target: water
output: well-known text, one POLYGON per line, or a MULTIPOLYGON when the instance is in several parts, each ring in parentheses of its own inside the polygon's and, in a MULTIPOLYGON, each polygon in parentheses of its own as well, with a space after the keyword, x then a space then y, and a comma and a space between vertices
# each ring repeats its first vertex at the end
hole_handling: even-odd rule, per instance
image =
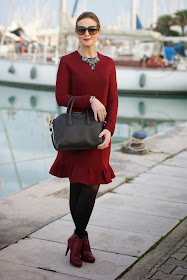
MULTIPOLYGON (((53 147, 49 133, 48 124, 50 118, 66 111, 66 108, 57 106, 54 92, 46 91, 40 91, 34 90, 0 86, 0 181, 1 185, 0 194, 0 198, 4 197, 47 179, 53 177, 48 172, 56 156, 57 152, 53 147)), ((119 101, 118 118, 115 132, 112 138, 112 145, 111 152, 122 147, 117 143, 121 143, 129 138, 134 130, 143 129, 146 131, 148 136, 152 135, 158 132, 163 131, 177 124, 187 120, 186 109, 187 99, 160 99, 141 97, 130 97, 119 96, 119 101), (140 108, 141 101, 145 104, 144 113, 140 108)))

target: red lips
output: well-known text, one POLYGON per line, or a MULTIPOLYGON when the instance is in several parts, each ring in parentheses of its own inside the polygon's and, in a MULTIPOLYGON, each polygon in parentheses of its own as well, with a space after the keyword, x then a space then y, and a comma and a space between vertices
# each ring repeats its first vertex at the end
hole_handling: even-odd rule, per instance
POLYGON ((85 41, 89 41, 91 39, 84 39, 85 41))

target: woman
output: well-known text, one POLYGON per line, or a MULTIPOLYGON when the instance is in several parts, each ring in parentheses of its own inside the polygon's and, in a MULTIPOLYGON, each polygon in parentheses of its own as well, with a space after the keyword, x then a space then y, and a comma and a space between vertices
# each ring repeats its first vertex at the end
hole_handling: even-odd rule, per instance
POLYGON ((70 197, 69 202, 71 214, 75 225, 75 230, 68 240, 68 244, 66 256, 70 248, 70 264, 80 267, 82 264, 82 260, 88 262, 94 262, 95 258, 91 251, 88 235, 86 228, 92 212, 97 194, 100 184, 109 184, 115 176, 114 172, 109 163, 109 159, 111 146, 111 137, 114 132, 117 114, 118 104, 118 100, 116 76, 115 64, 111 58, 96 52, 95 48, 95 44, 101 32, 99 18, 92 12, 83 12, 77 19, 76 24, 75 33, 79 40, 79 49, 62 57, 60 61, 57 76, 55 94, 58 105, 67 107, 68 101, 72 96, 78 96, 75 101, 73 107, 73 111, 82 111, 82 108, 88 108, 88 112, 93 112, 95 120, 104 122, 104 128, 98 137, 103 137, 103 143, 97 146, 97 149, 78 152, 72 151, 64 151, 58 152, 57 156, 49 172, 51 174, 58 177, 69 177, 70 183, 70 197))

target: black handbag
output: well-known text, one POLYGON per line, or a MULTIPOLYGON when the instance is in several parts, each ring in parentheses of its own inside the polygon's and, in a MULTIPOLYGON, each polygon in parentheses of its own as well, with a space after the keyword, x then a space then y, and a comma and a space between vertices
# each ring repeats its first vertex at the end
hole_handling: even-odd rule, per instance
POLYGON ((95 121, 94 117, 94 113, 89 113, 87 107, 86 110, 82 109, 82 112, 72 112, 73 103, 78 96, 72 96, 69 100, 67 105, 67 109, 66 113, 60 115, 55 118, 52 118, 49 123, 49 128, 54 148, 58 151, 77 150, 96 149, 98 145, 103 142, 103 137, 99 138, 98 136, 104 127, 104 123, 99 121, 95 121), (68 108, 72 99, 72 101, 68 114, 68 108))

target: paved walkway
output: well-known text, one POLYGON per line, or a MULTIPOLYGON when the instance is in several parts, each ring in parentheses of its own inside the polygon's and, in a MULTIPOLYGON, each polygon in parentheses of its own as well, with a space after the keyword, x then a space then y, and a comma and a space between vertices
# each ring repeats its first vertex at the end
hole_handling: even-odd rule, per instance
POLYGON ((168 280, 187 279, 187 219, 185 219, 173 230, 156 246, 140 259, 130 270, 123 273, 118 279, 123 280, 168 280))
POLYGON ((169 257, 157 270, 149 279, 154 280, 158 279, 165 280, 165 279, 172 280, 178 280, 187 279, 187 238, 184 238, 184 240, 182 240, 182 244, 179 245, 181 246, 172 253, 169 257))
MULTIPOLYGON (((92 264, 84 262, 81 268, 73 267, 69 262, 69 255, 65 258, 66 245, 68 237, 72 234, 74 227, 70 213, 57 218, 43 227, 40 225, 37 230, 17 242, 10 245, 0 251, 0 280, 23 279, 34 280, 48 279, 61 280, 96 279, 107 280, 126 277, 128 272, 124 274, 127 269, 136 262, 138 264, 142 255, 146 254, 153 245, 166 235, 186 217, 187 209, 187 149, 176 155, 163 161, 137 176, 130 181, 121 185, 97 198, 95 206, 88 226, 88 230, 92 249, 97 261, 92 264)), ((149 279, 184 279, 186 271, 184 266, 186 259, 186 240, 171 256, 171 259, 161 264, 157 271, 150 275, 149 279), (158 278, 163 277, 163 273, 172 275, 177 278, 158 278), (178 257, 178 262, 174 260, 174 255, 178 257)), ((3 203, 8 205, 8 200, 4 199, 3 203)), ((60 198, 59 200, 62 204, 65 200, 60 198)), ((40 198, 41 205, 45 202, 40 198)), ((135 280, 139 278, 125 278, 135 280)), ((4 231, 4 237, 6 240, 6 235, 4 231)), ((30 212, 35 211, 34 207, 30 212)), ((14 232, 19 232, 19 228, 14 232)), ((32 195, 34 199, 34 193, 32 195)))

